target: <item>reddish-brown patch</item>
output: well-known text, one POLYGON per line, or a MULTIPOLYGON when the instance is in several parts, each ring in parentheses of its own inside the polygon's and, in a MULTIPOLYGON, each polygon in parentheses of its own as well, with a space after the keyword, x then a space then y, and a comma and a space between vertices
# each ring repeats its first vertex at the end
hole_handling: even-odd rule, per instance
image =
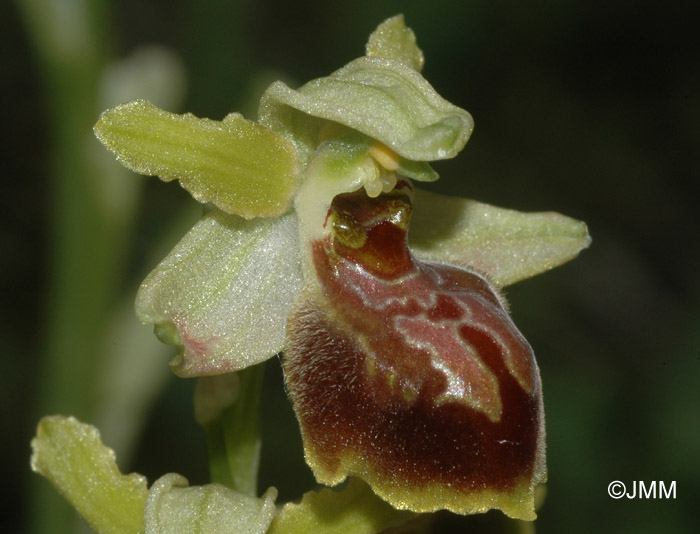
POLYGON ((490 489, 506 492, 532 477, 541 443, 541 395, 538 372, 532 352, 483 278, 462 269, 417 262, 408 251, 406 236, 411 199, 401 190, 369 200, 362 192, 337 196, 331 207, 361 227, 367 237, 362 246, 354 248, 332 234, 311 245, 321 293, 301 302, 288 322, 289 341, 285 359, 286 379, 307 449, 327 474, 339 472, 344 457, 351 455, 353 472, 371 472, 403 484, 422 486, 441 484, 460 492, 490 489))
POLYGON ((334 252, 351 263, 362 265, 369 273, 387 280, 399 277, 413 268, 413 261, 405 241, 406 230, 411 210, 410 200, 407 193, 395 192, 390 196, 385 194, 373 199, 363 194, 353 193, 340 195, 334 199, 331 211, 340 214, 344 219, 354 221, 355 225, 364 231, 366 238, 363 247, 355 248, 346 245, 339 238, 333 241, 334 252))
POLYGON ((459 402, 447 402, 436 406, 435 400, 445 389, 445 377, 428 365, 420 366, 424 375, 423 386, 416 400, 410 403, 390 391, 386 382, 369 378, 366 372, 365 357, 350 334, 339 329, 319 309, 309 308, 299 312, 293 319, 292 329, 301 328, 293 338, 294 346, 285 363, 286 378, 303 431, 306 445, 327 472, 337 472, 342 456, 348 452, 379 475, 409 485, 446 484, 461 492, 487 489, 508 491, 533 475, 540 425, 538 390, 532 394, 525 392, 504 366, 498 348, 482 333, 465 329, 464 333, 475 345, 491 370, 498 375, 502 406, 502 419, 495 424, 484 415, 459 402), (313 332, 313 338, 303 335, 313 332))

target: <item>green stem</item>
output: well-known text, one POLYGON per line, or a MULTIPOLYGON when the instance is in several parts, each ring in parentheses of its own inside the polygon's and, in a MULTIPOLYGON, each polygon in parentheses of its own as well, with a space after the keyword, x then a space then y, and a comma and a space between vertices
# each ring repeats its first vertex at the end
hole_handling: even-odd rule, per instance
MULTIPOLYGON (((244 494, 257 496, 257 483, 261 444, 260 433, 260 398, 264 374, 264 363, 238 371, 238 390, 234 402, 221 410, 218 416, 203 423, 208 449, 211 481, 222 484, 244 494)), ((214 380, 218 377, 210 377, 206 380, 214 380)))

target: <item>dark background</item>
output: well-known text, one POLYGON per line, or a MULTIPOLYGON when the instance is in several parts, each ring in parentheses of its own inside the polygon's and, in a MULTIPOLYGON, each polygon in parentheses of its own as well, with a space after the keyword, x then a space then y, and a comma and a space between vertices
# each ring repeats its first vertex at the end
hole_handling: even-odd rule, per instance
MULTIPOLYGON (((602 2, 568 1, 528 2, 368 1, 340 2, 128 0, 105 5, 104 56, 119 58, 146 44, 164 44, 182 59, 187 77, 185 100, 177 110, 218 119, 234 109, 253 117, 253 104, 268 82, 280 76, 293 85, 328 74, 363 53, 367 35, 386 17, 403 11, 427 58, 423 74, 446 99, 470 111, 477 123, 472 139, 457 159, 434 165, 442 177, 433 189, 520 210, 554 210, 587 222, 594 244, 571 264, 507 289, 513 317, 538 356, 546 397, 549 491, 537 523, 538 532, 697 532, 700 491, 700 258, 698 254, 698 148, 700 144, 700 72, 698 60, 698 10, 692 2, 602 2), (677 482, 677 499, 611 500, 606 489, 612 480, 677 482)), ((61 257, 54 217, 66 199, 57 195, 52 159, 57 147, 53 90, 35 50, 36 34, 28 31, 16 1, 0 3, 0 82, 2 161, 0 292, 2 296, 0 378, 2 521, 5 532, 24 532, 43 507, 30 497, 43 482, 29 471, 29 443, 39 415, 73 410, 42 393, 50 326, 55 257, 61 257)), ((204 440, 191 418, 192 381, 168 378, 148 412, 131 462, 122 469, 143 472, 151 481, 169 470, 184 473, 193 484, 207 481, 204 440)), ((131 296, 154 262, 153 241, 164 242, 174 213, 187 212, 191 202, 177 187, 150 180, 144 187, 106 299, 106 309, 131 296)), ((261 486, 278 485, 281 500, 295 498, 312 480, 302 461, 294 422, 282 394, 278 363, 273 360, 267 375, 265 442, 261 486)), ((92 266, 95 251, 86 243, 83 257, 71 252, 72 261, 92 266)))

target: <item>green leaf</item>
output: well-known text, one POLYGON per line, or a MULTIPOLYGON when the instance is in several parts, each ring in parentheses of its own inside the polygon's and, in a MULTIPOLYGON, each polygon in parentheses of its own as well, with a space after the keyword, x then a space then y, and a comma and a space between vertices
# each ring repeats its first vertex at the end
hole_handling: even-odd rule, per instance
POLYGON ((274 82, 261 98, 260 122, 287 137, 295 143, 301 160, 305 163, 321 140, 323 127, 331 121, 347 126, 381 142, 406 159, 420 161, 432 161, 454 157, 465 145, 473 128, 472 118, 467 112, 442 99, 418 72, 402 63, 382 57, 361 57, 327 77, 314 80, 295 91, 281 82, 274 82))
POLYGON ((33 454, 31 460, 32 469, 46 477, 99 534, 134 534, 144 532, 143 514, 147 493, 146 479, 139 474, 122 475, 116 464, 113 451, 102 444, 98 430, 94 427, 80 422, 73 417, 51 416, 42 419, 38 425, 37 434, 32 443, 33 454))
POLYGON ((149 490, 145 513, 146 534, 231 534, 265 534, 276 511, 274 501, 278 492, 273 488, 268 489, 261 499, 244 495, 218 484, 188 487, 187 478, 171 472, 157 480, 149 490))
POLYGON ((496 207, 467 199, 438 195, 416 189, 411 229, 409 233, 409 244, 413 253, 421 260, 441 262, 471 268, 485 275, 497 286, 502 287, 546 271, 572 259, 591 243, 586 224, 553 212, 525 213, 496 207))
POLYGON ((154 324, 161 340, 181 348, 181 353, 170 362, 174 372, 181 376, 197 376, 218 374, 238 370, 270 358, 283 349, 287 316, 302 286, 296 214, 292 211, 278 218, 247 220, 213 209, 199 221, 142 284, 137 296, 136 309, 141 322, 154 324))
POLYGON ((95 134, 106 147, 117 155, 118 160, 128 168, 142 174, 156 175, 166 182, 176 179, 199 202, 211 202, 223 211, 248 218, 277 216, 288 210, 299 181, 299 169, 294 146, 283 137, 236 114, 230 114, 221 121, 197 118, 191 114, 178 115, 161 110, 146 101, 136 100, 104 112, 95 126, 95 134))
POLYGON ((419 72, 422 68, 424 61, 423 53, 416 44, 416 38, 414 33, 411 29, 406 27, 403 15, 399 14, 382 22, 370 36, 366 48, 366 56, 383 57, 401 62, 419 72))
POLYGON ((307 492, 299 504, 291 503, 286 504, 272 522, 268 534, 348 534, 374 534, 401 524, 416 516, 411 512, 397 510, 374 494, 367 484, 358 479, 351 478, 347 487, 340 491, 325 488, 318 492, 307 492))

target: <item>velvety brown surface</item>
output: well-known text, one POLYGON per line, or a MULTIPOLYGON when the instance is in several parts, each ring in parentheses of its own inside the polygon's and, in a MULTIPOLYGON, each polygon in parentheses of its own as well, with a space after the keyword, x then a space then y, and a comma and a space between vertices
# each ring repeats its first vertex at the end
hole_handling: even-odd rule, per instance
POLYGON ((464 333, 479 346, 480 353, 498 377, 503 407, 501 420, 496 423, 462 403, 454 402, 435 405, 435 398, 445 390, 445 378, 431 367, 424 367, 424 385, 415 401, 410 403, 389 392, 386 382, 371 379, 366 373, 365 357, 347 335, 335 327, 317 310, 309 309, 294 319, 307 331, 315 331, 316 335, 300 346, 286 360, 287 383, 303 428, 305 441, 326 471, 333 472, 340 468, 341 456, 349 450, 355 457, 356 464, 369 466, 378 473, 401 484, 423 485, 434 483, 448 484, 463 491, 485 488, 508 490, 532 475, 540 426, 537 395, 527 394, 506 370, 496 346, 481 333, 465 327, 464 333))

